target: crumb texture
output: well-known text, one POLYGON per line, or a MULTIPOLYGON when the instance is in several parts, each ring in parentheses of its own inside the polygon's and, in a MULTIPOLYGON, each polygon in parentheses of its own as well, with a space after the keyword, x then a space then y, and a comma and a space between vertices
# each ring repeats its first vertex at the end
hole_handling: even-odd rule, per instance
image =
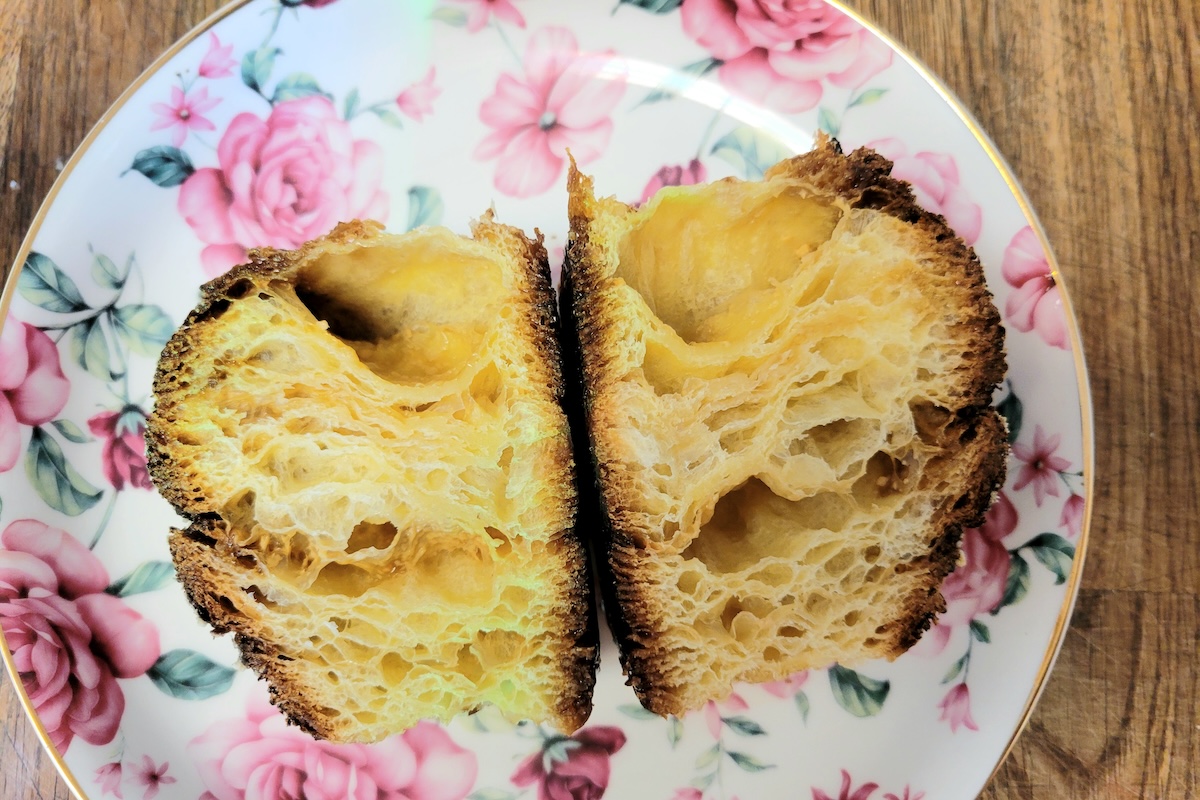
POLYGON ((351 223, 296 252, 257 251, 249 263, 204 287, 203 300, 165 350, 156 379, 156 408, 147 433, 153 475, 161 491, 193 524, 171 538, 178 572, 194 603, 218 630, 234 630, 246 662, 268 678, 276 701, 293 719, 320 736, 342 741, 375 741, 427 718, 445 719, 492 702, 512 720, 548 721, 569 732, 582 724, 589 711, 596 652, 585 554, 574 533, 575 498, 568 428, 560 404, 561 382, 552 296, 543 246, 487 219, 476 224, 473 240, 436 228, 390 237, 372 223, 351 223))
POLYGON ((761 183, 727 180, 704 186, 667 188, 640 209, 593 196, 590 180, 576 172, 571 179, 572 236, 566 265, 567 309, 578 325, 588 422, 608 529, 602 559, 616 586, 607 608, 631 682, 647 706, 658 713, 680 713, 726 695, 735 681, 775 680, 798 670, 897 655, 912 644, 944 605, 937 587, 954 565, 961 528, 978 522, 1004 476, 1005 426, 988 402, 1004 371, 1002 330, 976 257, 940 220, 916 207, 907 186, 888 177, 889 163, 866 150, 844 157, 831 142, 777 167, 761 183))

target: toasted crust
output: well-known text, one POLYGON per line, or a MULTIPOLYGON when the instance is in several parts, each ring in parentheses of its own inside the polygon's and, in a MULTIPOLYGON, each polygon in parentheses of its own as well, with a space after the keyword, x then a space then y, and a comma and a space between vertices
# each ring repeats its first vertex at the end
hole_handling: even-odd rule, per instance
MULTIPOLYGON (((594 199, 592 180, 572 167, 568 180, 571 235, 564 264, 561 308, 567 332, 566 361, 579 387, 573 414, 587 428, 593 460, 582 466, 581 486, 593 485, 599 512, 591 533, 608 622, 617 640, 628 681, 646 708, 659 714, 681 714, 725 693, 729 687, 708 695, 696 692, 678 650, 663 643, 681 641, 672 631, 673 599, 657 564, 675 550, 663 543, 670 533, 645 528, 643 489, 625 455, 620 410, 612 405, 630 364, 621 361, 621 316, 626 313, 614 297, 611 264, 614 254, 615 201, 594 199)), ((808 192, 849 209, 872 209, 908 225, 929 262, 956 279, 957 325, 963 348, 955 407, 938 411, 930 439, 955 455, 949 464, 931 466, 922 478, 931 485, 948 476, 957 483, 928 524, 928 547, 896 571, 919 576, 862 649, 846 656, 852 661, 868 656, 895 658, 913 645, 946 607, 938 586, 956 565, 963 528, 979 524, 1005 477, 1008 432, 1002 418, 988 404, 1005 371, 1003 331, 976 254, 950 228, 944 219, 919 207, 908 184, 890 177, 891 162, 866 148, 844 156, 836 142, 822 137, 813 151, 781 163, 766 173, 765 180, 794 180, 808 192)), ((738 680, 760 681, 777 679, 799 669, 827 665, 801 659, 751 665, 735 676, 738 680)))
MULTIPOLYGON (((205 473, 196 426, 199 400, 205 390, 219 387, 241 362, 227 364, 222 320, 232 308, 250 298, 278 294, 281 285, 294 286, 306 264, 332 250, 342 252, 373 246, 388 238, 376 222, 357 221, 340 225, 327 236, 289 252, 267 248, 251 251, 247 262, 202 286, 200 301, 163 350, 154 379, 155 408, 146 430, 147 459, 152 479, 159 491, 191 525, 171 532, 170 543, 178 577, 195 609, 218 633, 233 632, 244 663, 269 683, 272 699, 290 720, 315 736, 336 741, 372 741, 399 730, 363 723, 330 704, 328 687, 314 684, 314 670, 305 665, 306 654, 279 640, 279 621, 272 618, 276 605, 295 598, 293 589, 283 585, 271 566, 269 553, 254 543, 223 488, 227 480, 205 473)), ((490 212, 473 227, 476 242, 502 253, 509 263, 521 265, 523 272, 512 276, 514 296, 506 307, 517 309, 520 343, 515 361, 528 376, 513 378, 537 388, 533 401, 541 405, 548 444, 537 448, 537 487, 552 499, 547 515, 560 526, 534 545, 557 571, 541 636, 556 649, 549 669, 557 675, 555 689, 541 719, 569 734, 588 719, 599 654, 597 624, 586 550, 575 527, 574 469, 562 403, 564 394, 555 297, 542 238, 528 239, 515 229, 492 222, 490 212)), ((396 608, 397 619, 409 609, 396 608)), ((435 708, 429 716, 446 716, 435 708)))

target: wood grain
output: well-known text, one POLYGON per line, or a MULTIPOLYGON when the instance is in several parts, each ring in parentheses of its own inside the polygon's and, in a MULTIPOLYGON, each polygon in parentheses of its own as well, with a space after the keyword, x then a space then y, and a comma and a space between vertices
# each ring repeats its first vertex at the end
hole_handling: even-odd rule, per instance
MULTIPOLYGON (((982 796, 992 800, 1200 797, 1200 640, 1200 360, 1196 332, 1200 326, 1200 4, 1189 0, 1009 0, 1003 3, 969 0, 848 0, 851 6, 880 24, 940 75, 988 131, 1012 166, 1047 229, 1081 325, 1091 378, 1097 441, 1097 491, 1088 559, 1078 606, 1058 664, 1026 732, 982 796)), ((0 264, 8 265, 61 164, 121 91, 171 42, 219 6, 215 0, 0 1, 0 264)), ((69 798, 7 684, 0 680, 0 798, 69 798)))

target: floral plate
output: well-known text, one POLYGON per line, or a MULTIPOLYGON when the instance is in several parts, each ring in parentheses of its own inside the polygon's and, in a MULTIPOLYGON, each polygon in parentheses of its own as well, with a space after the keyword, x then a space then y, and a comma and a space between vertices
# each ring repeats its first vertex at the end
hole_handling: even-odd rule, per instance
POLYGON ((621 0, 619 4, 539 0, 242 0, 219 12, 171 50, 124 95, 71 161, 32 228, 2 299, 9 312, 0 337, 0 608, 6 665, 63 774, 81 798, 514 800, 518 798, 796 798, 864 800, 974 798, 1003 757, 1028 716, 1061 641, 1080 575, 1091 482, 1091 420, 1077 331, 1039 226, 994 148, 937 81, 897 47, 840 7, 817 0, 621 0), (777 683, 747 687, 683 719, 662 720, 644 713, 621 677, 614 649, 606 639, 592 720, 569 739, 533 725, 510 726, 487 710, 444 727, 427 722, 375 746, 332 746, 286 726, 227 639, 211 638, 173 579, 165 535, 175 516, 148 481, 142 439, 156 354, 197 298, 197 285, 241 259, 251 245, 294 246, 348 217, 375 216, 396 230, 443 222, 459 230, 491 204, 503 222, 546 231, 553 259, 561 259, 565 228, 565 149, 597 177, 599 191, 637 202, 660 187, 732 175, 754 179, 779 158, 808 148, 820 128, 850 147, 869 144, 889 157, 926 206, 941 213, 979 253, 1008 330, 1010 373, 995 401, 1011 426, 1010 477, 983 526, 964 535, 965 562, 945 583, 949 609, 916 649, 899 660, 801 673, 777 683))

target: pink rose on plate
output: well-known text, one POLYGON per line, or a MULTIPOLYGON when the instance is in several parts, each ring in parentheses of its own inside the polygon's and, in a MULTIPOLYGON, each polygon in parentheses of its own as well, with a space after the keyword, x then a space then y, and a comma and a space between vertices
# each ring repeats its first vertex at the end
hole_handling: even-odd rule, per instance
POLYGON ((218 167, 198 169, 182 184, 178 202, 179 211, 203 243, 202 261, 206 272, 213 277, 245 259, 247 248, 265 246, 292 248, 330 231, 338 222, 358 218, 382 219, 388 214, 388 196, 382 189, 383 153, 374 142, 354 139, 350 128, 326 97, 315 95, 275 104, 266 121, 246 112, 232 119, 217 148, 218 167))
POLYGON ((0 536, 0 624, 26 691, 55 748, 64 753, 76 735, 92 745, 108 744, 116 735, 124 709, 124 695, 116 679, 138 677, 151 668, 161 654, 157 629, 120 599, 104 592, 110 579, 99 559, 69 534, 32 519, 13 521, 0 536))
POLYGON ((0 332, 0 473, 9 470, 17 463, 21 450, 20 425, 33 426, 49 423, 63 410, 70 392, 70 385, 63 373, 56 345, 43 331, 10 317, 0 332))
POLYGON ((917 200, 927 210, 943 216, 948 224, 967 244, 972 245, 977 241, 982 227, 982 208, 972 200, 961 183, 957 163, 952 155, 924 151, 911 154, 906 144, 895 138, 886 138, 869 142, 868 146, 893 162, 892 176, 910 183, 917 200))
POLYGON ((707 170, 699 159, 694 158, 685 165, 666 165, 659 169, 646 185, 641 196, 640 204, 645 204, 661 189, 668 186, 687 186, 704 182, 707 178, 707 170))
POLYGON ((550 27, 537 31, 530 39, 523 58, 524 80, 507 73, 499 76, 494 93, 482 103, 478 116, 493 131, 475 148, 474 157, 480 160, 497 160, 494 184, 505 195, 522 198, 537 195, 549 189, 562 173, 568 148, 580 165, 596 160, 606 148, 614 125, 609 116, 626 89, 623 75, 609 74, 614 63, 608 54, 581 54, 574 35, 566 28, 550 27))
POLYGON ((1016 507, 1002 490, 986 515, 982 527, 965 530, 962 541, 962 551, 966 562, 958 567, 945 579, 941 590, 947 605, 946 611, 939 616, 936 626, 924 635, 915 650, 926 655, 937 655, 943 651, 955 627, 969 624, 975 617, 990 612, 997 607, 1003 598, 1010 567, 1010 555, 1002 540, 1016 529, 1018 518, 1016 507))
POLYGON ((423 721, 410 730, 373 745, 339 745, 313 739, 310 735, 287 723, 282 714, 262 700, 252 702, 244 718, 220 721, 191 742, 188 748, 207 790, 201 800, 281 800, 288 797, 310 800, 462 800, 473 786, 477 771, 476 756, 456 745, 439 725, 423 721))
POLYGON ((89 430, 104 441, 101 455, 102 465, 105 477, 118 492, 129 486, 145 489, 153 489, 148 473, 145 454, 144 435, 146 414, 134 405, 118 411, 102 412, 88 419, 89 430))
POLYGON ((1049 345, 1064 349, 1069 347, 1066 320, 1060 291, 1039 238, 1030 226, 1026 226, 1015 235, 1006 249, 1002 265, 1002 273, 1005 279, 1016 291, 1008 297, 1005 307, 1005 318, 1018 330, 1024 332, 1035 331, 1049 345))
POLYGON ((721 62, 718 73, 721 82, 737 93, 786 114, 805 111, 817 105, 823 93, 823 80, 843 88, 856 88, 892 64, 892 50, 848 16, 823 0, 685 0, 681 9, 683 30, 721 62))
POLYGON ((511 776, 512 783, 520 787, 538 785, 538 800, 599 800, 606 791, 610 776, 610 758, 624 746, 627 737, 619 728, 607 726, 594 726, 579 730, 570 737, 551 739, 544 749, 526 758, 511 776))

